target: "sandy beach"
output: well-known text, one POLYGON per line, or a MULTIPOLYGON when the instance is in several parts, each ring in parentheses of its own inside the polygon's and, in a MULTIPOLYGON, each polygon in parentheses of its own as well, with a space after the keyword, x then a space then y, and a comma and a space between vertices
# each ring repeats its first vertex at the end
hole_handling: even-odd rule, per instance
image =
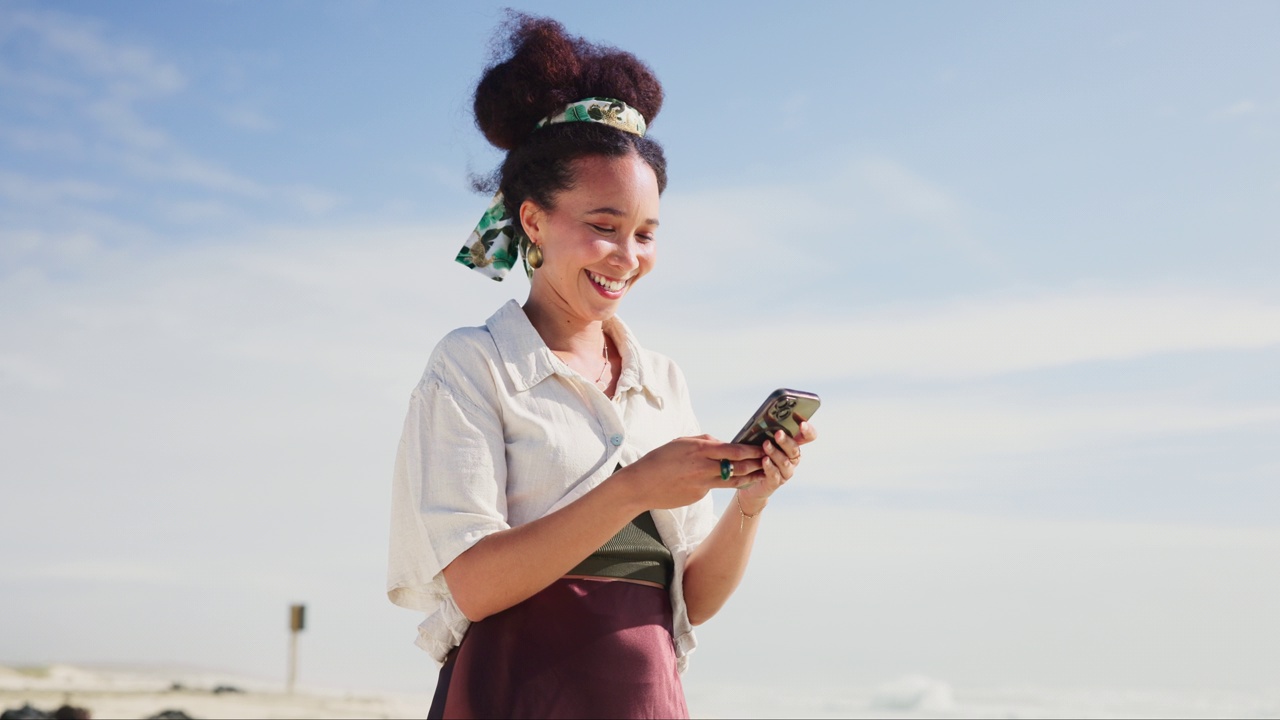
POLYGON ((86 709, 92 718, 149 718, 166 711, 180 711, 193 718, 392 718, 425 716, 430 701, 429 697, 374 693, 353 693, 301 688, 289 695, 280 685, 213 672, 152 669, 110 669, 57 664, 40 667, 0 667, 0 709, 13 710, 28 705, 50 714, 65 704, 86 709))
MULTIPOLYGON (((1215 717, 1280 718, 1280 696, 1273 690, 1259 692, 1188 690, 1143 691, 1111 689, 1022 687, 984 688, 961 686, 922 676, 906 676, 873 687, 827 682, 764 684, 733 682, 692 682, 686 687, 692 717, 939 718, 1110 718, 1215 717)), ((429 696, 384 692, 349 692, 303 687, 293 694, 285 693, 282 684, 238 676, 233 673, 173 668, 100 667, 59 664, 36 667, 0 667, 0 710, 15 710, 27 705, 50 715, 65 704, 87 710, 92 718, 182 718, 165 711, 179 711, 189 718, 424 718, 430 703, 429 696)))

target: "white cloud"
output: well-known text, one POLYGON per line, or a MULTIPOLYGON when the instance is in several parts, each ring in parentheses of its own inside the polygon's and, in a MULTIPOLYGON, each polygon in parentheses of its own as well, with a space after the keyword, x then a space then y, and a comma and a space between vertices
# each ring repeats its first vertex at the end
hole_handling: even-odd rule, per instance
POLYGON ((659 264, 646 285, 689 298, 694 292, 705 298, 752 295, 752 302, 742 301, 745 307, 759 308, 784 302, 787 285, 803 285, 806 278, 821 278, 821 283, 841 282, 833 268, 867 259, 892 257, 906 269, 919 264, 922 252, 934 263, 944 263, 960 272, 975 270, 984 275, 1010 276, 1008 264, 974 229, 977 213, 955 192, 888 158, 874 158, 832 163, 835 167, 805 182, 729 186, 686 192, 676 188, 663 197, 663 228, 659 234, 659 264), (743 284, 772 283, 754 293, 744 291, 743 284), (780 267, 789 271, 782 283, 772 281, 780 267))
MULTIPOLYGON (((1034 488, 1041 479, 1063 484, 1066 473, 1079 472, 1078 462, 1092 458, 1094 463, 1080 480, 1106 475, 1118 454, 1157 440, 1191 445, 1208 437, 1248 437, 1250 433, 1280 432, 1280 397, 1260 397, 1247 401, 1178 397, 1165 388, 1125 394, 1096 390, 1063 394, 1042 386, 1013 388, 989 385, 928 386, 894 391, 829 389, 820 384, 757 381, 741 390, 710 394, 705 391, 704 375, 689 378, 704 429, 717 437, 729 438, 768 390, 784 384, 820 392, 824 403, 814 419, 820 440, 805 450, 803 486, 858 491, 889 489, 1003 491, 1010 487, 1034 488)), ((1262 478, 1273 474, 1280 455, 1237 457, 1215 463, 1215 470, 1166 468, 1169 481, 1205 492, 1222 478, 1262 478)))
POLYGON ((0 286, 9 279, 3 271, 9 266, 27 267, 38 266, 65 268, 83 263, 93 258, 101 248, 101 243, 95 234, 83 231, 57 232, 44 232, 25 230, 0 230, 0 286))
POLYGON ((1157 524, 1060 521, 778 502, 761 526, 748 577, 720 616, 699 630, 700 645, 690 677, 699 684, 712 679, 751 683, 751 669, 770 665, 769 675, 779 684, 869 685, 909 673, 947 679, 959 693, 976 687, 1157 687, 1262 689, 1271 687, 1280 662, 1273 650, 1280 634, 1272 609, 1280 597, 1280 574, 1266 571, 1280 552, 1280 530, 1189 527, 1157 524), (779 657, 795 658, 774 668, 769 664, 779 657))
POLYGON ((810 114, 812 102, 807 92, 796 91, 781 102, 777 111, 781 128, 790 131, 794 131, 803 127, 810 114))
POLYGON ((822 197, 808 192, 803 188, 777 185, 710 190, 694 193, 673 192, 663 197, 662 214, 663 227, 659 230, 658 266, 645 285, 663 288, 706 288, 711 292, 741 281, 743 276, 768 268, 770 260, 778 255, 780 244, 803 243, 812 221, 821 219, 825 210, 822 197))
POLYGON ((225 121, 233 127, 254 132, 267 132, 277 129, 277 123, 263 114, 250 108, 242 107, 226 109, 223 114, 225 121))
POLYGON ((0 199, 15 203, 34 205, 42 205, 67 201, 84 201, 95 202, 115 198, 119 193, 117 189, 95 182, 71 178, 53 181, 34 178, 26 175, 0 169, 0 199))
POLYGON ((1163 354, 1213 350, 1245 350, 1280 345, 1280 305, 1229 293, 1156 289, 1147 291, 1046 293, 1026 297, 957 299, 925 307, 893 307, 836 314, 828 308, 828 317, 730 329, 665 330, 664 345, 691 349, 694 355, 730 356, 738 359, 733 366, 708 373, 718 387, 731 386, 787 369, 810 381, 876 377, 920 380, 977 378, 1096 362, 1130 360, 1163 354), (794 338, 795 342, 773 342, 764 338, 794 338))
POLYGON ((854 164, 851 171, 852 186, 845 188, 848 197, 860 198, 852 203, 837 203, 836 208, 851 204, 856 208, 853 227, 879 228, 888 223, 906 222, 922 227, 937 245, 951 248, 982 269, 1002 273, 1007 272, 1004 261, 973 232, 973 211, 952 191, 924 177, 898 162, 887 158, 872 158, 854 164))
POLYGON ((44 363, 16 353, 0 354, 0 388, 15 387, 40 391, 55 390, 65 386, 64 379, 57 373, 53 371, 44 363))
MULTIPOLYGON (((133 246, 155 240, 156 232, 147 225, 124 220, 109 212, 109 202, 101 208, 76 201, 51 201, 40 204, 0 206, 0 260, 22 260, 21 266, 41 272, 60 272, 93 256, 97 248, 113 245, 133 246)), ((0 286, 8 279, 0 269, 0 286)))
POLYGON ((815 458, 841 460, 843 464, 825 463, 812 474, 822 484, 859 488, 934 485, 958 486, 959 478, 983 477, 982 483, 1000 483, 1008 462, 1024 469, 1013 474, 1025 483, 1026 469, 1052 464, 1054 457, 1096 456, 1099 450, 1127 445, 1148 438, 1172 436, 1195 437, 1212 432, 1253 426, 1280 427, 1280 405, 1259 404, 1244 406, 1178 403, 1154 397, 1117 397, 1099 394, 1065 400, 1044 395, 998 400, 967 393, 945 398, 911 396, 881 399, 840 396, 832 398, 818 424, 826 436, 842 439, 837 449, 823 448, 815 458), (831 472, 840 466, 845 472, 831 472))
POLYGON ((52 130, 45 128, 0 125, 0 140, 23 152, 39 153, 47 157, 66 156, 77 156, 83 151, 84 145, 83 141, 77 134, 64 130, 52 130))
MULTIPOLYGON (((124 172, 126 177, 146 183, 176 183, 190 190, 227 195, 261 204, 281 203, 310 215, 322 215, 341 203, 341 196, 331 191, 298 184, 280 186, 261 182, 189 150, 170 131, 146 117, 145 104, 177 94, 187 87, 186 79, 176 65, 147 48, 113 38, 100 24, 60 12, 7 12, 11 36, 20 36, 27 44, 18 48, 22 69, 0 66, 0 83, 13 89, 19 101, 27 100, 43 108, 28 119, 27 125, 34 125, 52 112, 60 119, 52 129, 17 126, 0 128, 0 137, 16 148, 39 154, 79 155, 78 149, 93 148, 93 160, 102 161, 124 172)), ((264 131, 273 125, 269 119, 244 107, 229 110, 225 120, 238 127, 264 131)), ((229 199, 205 197, 188 202, 207 205, 229 199)))
POLYGON ((164 216, 174 221, 195 225, 207 225, 241 218, 243 214, 239 210, 229 203, 219 200, 208 200, 176 201, 165 204, 164 216))
POLYGON ((151 564, 125 560, 115 561, 80 561, 62 562, 15 573, 18 579, 26 582, 56 580, 96 581, 140 583, 146 585, 160 585, 171 584, 177 579, 172 572, 151 564))
POLYGON ((303 185, 292 185, 278 188, 272 193, 302 209, 311 215, 322 215, 338 207, 344 203, 344 198, 339 194, 315 187, 303 185))
POLYGON ((82 99, 88 94, 85 88, 76 83, 38 71, 26 70, 18 72, 0 62, 0 86, 10 88, 17 98, 6 98, 12 101, 18 99, 27 94, 43 98, 56 98, 74 100, 82 99))
POLYGON ((911 171, 899 163, 888 159, 881 158, 859 162, 853 169, 854 176, 876 192, 885 207, 892 212, 933 219, 941 224, 952 224, 958 222, 963 210, 961 203, 949 192, 911 171))
POLYGON ((1238 117, 1254 113, 1258 110, 1258 106, 1253 100, 1245 99, 1219 109, 1213 115, 1218 118, 1231 118, 1238 117))
MULTIPOLYGON (((146 371, 158 383, 192 373, 221 379, 227 391, 239 381, 230 366, 246 361, 254 378, 266 379, 285 367, 320 386, 340 377, 387 382, 386 392, 407 395, 433 343, 463 317, 457 313, 435 313, 467 296, 488 298, 471 319, 480 323, 505 298, 523 292, 523 282, 483 283, 450 262, 450 235, 422 226, 384 227, 351 226, 322 229, 260 228, 243 232, 244 241, 233 243, 194 244, 180 248, 136 247, 97 248, 95 261, 72 283, 46 278, 0 283, 1 351, 8 351, 5 367, 13 378, 32 376, 37 366, 53 377, 85 378, 89 375, 116 374, 119 382, 146 382, 135 359, 150 356, 161 368, 146 371)), ((52 245, 73 243, 74 237, 22 234, 11 236, 21 255, 55 252, 52 245)), ((220 207, 196 208, 192 212, 219 212, 220 207)), ((100 391, 97 384, 80 390, 100 391)))
POLYGON ((167 133, 145 122, 138 114, 130 99, 119 97, 109 97, 81 105, 82 112, 97 125, 97 129, 107 139, 116 141, 133 150, 147 152, 163 151, 171 147, 172 141, 167 133))
POLYGON ((114 94, 123 94, 133 96, 167 94, 182 89, 185 85, 185 78, 174 64, 156 58, 149 49, 105 38, 99 25, 82 18, 56 12, 21 12, 7 13, 7 19, 14 30, 25 31, 37 37, 45 48, 75 63, 82 73, 102 78, 108 82, 114 94))

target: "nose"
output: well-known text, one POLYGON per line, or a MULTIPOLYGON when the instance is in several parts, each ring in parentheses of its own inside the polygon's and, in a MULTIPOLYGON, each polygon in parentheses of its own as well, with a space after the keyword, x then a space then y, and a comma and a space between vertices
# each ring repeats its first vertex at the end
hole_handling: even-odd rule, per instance
POLYGON ((612 258, 613 264, 628 274, 639 267, 638 253, 640 248, 640 242, 632 233, 616 242, 612 258))

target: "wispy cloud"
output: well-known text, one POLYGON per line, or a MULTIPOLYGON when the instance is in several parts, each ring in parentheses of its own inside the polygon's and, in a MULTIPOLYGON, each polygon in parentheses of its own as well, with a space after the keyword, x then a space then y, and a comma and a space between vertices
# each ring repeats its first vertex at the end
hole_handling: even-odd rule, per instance
POLYGON ((1212 114, 1216 118, 1235 118, 1251 114, 1258 111, 1258 105, 1252 100, 1248 99, 1244 99, 1219 109, 1212 114))
MULTIPOLYGON (((150 106, 178 97, 190 83, 178 66, 148 48, 112 37, 109 29, 98 22, 55 11, 0 11, 8 27, 0 42, 14 46, 13 60, 0 67, 0 83, 16 95, 19 105, 37 108, 0 128, 0 141, 23 153, 55 156, 84 163, 86 172, 102 175, 103 165, 116 171, 107 182, 155 187, 162 182, 162 193, 199 193, 205 196, 177 201, 202 204, 248 201, 259 206, 279 203, 306 214, 323 214, 342 203, 337 193, 297 183, 283 185, 265 183, 187 148, 169 129, 147 117, 150 106), (46 128, 41 118, 50 114, 49 105, 55 106, 58 120, 46 128)), ((275 127, 271 120, 243 106, 227 111, 225 121, 242 129, 261 131, 275 127)), ((88 200, 63 192, 63 201, 88 200)), ((27 192, 37 187, 35 179, 25 180, 27 192)), ((11 191, 18 187, 11 176, 6 184, 11 191)), ((72 189, 63 181, 63 191, 72 189)), ((158 208, 161 217, 168 211, 158 208)))
POLYGON ((37 204, 46 204, 71 200, 95 202, 109 199, 119 196, 119 191, 115 188, 94 182, 71 178, 53 181, 42 180, 25 175, 0 169, 0 199, 16 203, 37 204))
POLYGON ((727 331, 700 328, 696 333, 668 330, 672 346, 710 348, 740 359, 731 370, 714 374, 722 384, 741 382, 750 377, 776 374, 779 368, 794 368, 810 381, 878 377, 917 380, 978 378, 1093 362, 1130 360, 1162 354, 1214 350, 1254 349, 1280 345, 1280 304, 1224 293, 1152 290, 1148 291, 1048 293, 1025 297, 958 299, 923 307, 889 307, 805 320, 727 331), (804 346, 761 342, 762 337, 804 337, 804 346))
POLYGON ((738 185, 688 192, 674 189, 664 197, 659 269, 646 284, 660 286, 667 292, 686 294, 688 288, 698 288, 706 298, 722 297, 739 293, 741 284, 768 282, 780 267, 788 269, 783 283, 765 292, 769 306, 786 302, 784 287, 821 277, 823 282, 832 282, 832 269, 872 257, 909 266, 918 265, 922 253, 936 263, 952 263, 985 276, 1005 278, 1012 274, 1008 264, 975 229, 975 217, 980 215, 962 196, 898 161, 882 157, 862 157, 839 163, 807 182, 738 185))
POLYGON ((927 218, 946 225, 952 225, 959 222, 963 207, 953 194, 910 170, 898 162, 883 158, 860 161, 853 167, 853 175, 870 189, 874 190, 886 209, 893 212, 916 217, 927 218))
POLYGON ((17 11, 8 14, 7 21, 13 31, 24 31, 32 35, 49 51, 75 65, 82 74, 101 78, 108 82, 112 95, 144 96, 166 94, 178 91, 186 85, 186 79, 176 66, 155 56, 148 48, 105 38, 101 27, 96 23, 81 17, 50 11, 35 12, 17 11))
POLYGON ((852 186, 845 188, 849 196, 862 199, 855 203, 864 218, 873 220, 867 227, 882 227, 887 221, 915 223, 925 229, 936 243, 953 248, 970 261, 985 269, 1007 273, 1006 263, 974 232, 974 211, 953 191, 923 176, 897 161, 887 158, 870 158, 855 163, 851 170, 852 186))
POLYGON ((65 384, 64 378, 58 373, 50 369, 46 363, 14 352, 0 354, 0 388, 13 389, 24 389, 40 391, 60 390, 65 384))
MULTIPOLYGON (((797 600, 797 586, 804 586, 804 612, 786 622, 796 636, 745 637, 731 621, 707 623, 694 682, 737 677, 742 656, 766 657, 802 645, 810 666, 780 670, 798 688, 847 687, 853 678, 876 678, 898 672, 952 665, 958 675, 976 663, 1023 699, 1038 696, 1027 685, 1161 687, 1270 687, 1280 664, 1271 650, 1280 639, 1280 624, 1268 620, 1280 591, 1280 574, 1266 572, 1280 552, 1280 530, 1174 526, 1150 522, 1084 522, 809 504, 796 507, 779 503, 761 533, 744 589, 725 612, 752 623, 797 600), (857 638, 855 651, 831 637, 857 638)), ((750 714, 795 715, 795 707, 812 707, 815 715, 834 705, 795 695, 790 706, 764 690, 734 709, 750 714)), ((1076 689, 1069 704, 1086 715, 1105 704, 1099 696, 1076 689)), ((849 716, 938 715, 917 707, 901 712, 849 707, 849 716)), ((971 679, 968 715, 995 715, 984 694, 973 692, 971 679)), ((1216 704, 1202 699, 1199 704, 1165 705, 1164 714, 1184 715, 1216 704)), ((1119 702, 1100 714, 1144 714, 1119 702)), ((1050 705, 1026 703, 1026 715, 1045 715, 1050 705)), ((1242 716, 1274 705, 1260 701, 1244 705, 1242 716)))
MULTIPOLYGON (((1245 406, 1179 403, 1156 397, 1128 398, 1098 394, 1066 400, 1045 396, 998 400, 970 392, 954 397, 907 396, 890 399, 844 398, 848 406, 822 417, 824 431, 835 437, 849 438, 853 451, 846 456, 846 472, 840 475, 825 472, 818 475, 823 482, 862 487, 939 484, 956 485, 958 478, 982 477, 986 484, 1001 481, 999 468, 1010 461, 1037 468, 1046 458, 1072 452, 1094 456, 1100 448, 1123 446, 1149 438, 1202 436, 1208 433, 1254 426, 1280 428, 1280 404, 1245 406)), ((1024 472, 1016 472, 1019 481, 1025 481, 1024 472)))
POLYGON ((245 107, 237 107, 225 110, 223 116, 226 122, 233 127, 254 132, 267 132, 277 129, 277 122, 256 110, 245 107))
POLYGON ((779 121, 782 128, 788 130, 797 130, 803 127, 810 114, 812 102, 807 92, 795 91, 783 101, 778 109, 779 121))
POLYGON ((82 154, 84 149, 83 139, 77 134, 65 129, 53 130, 36 127, 24 127, 0 125, 0 143, 6 144, 22 153, 38 153, 47 157, 78 156, 82 154))

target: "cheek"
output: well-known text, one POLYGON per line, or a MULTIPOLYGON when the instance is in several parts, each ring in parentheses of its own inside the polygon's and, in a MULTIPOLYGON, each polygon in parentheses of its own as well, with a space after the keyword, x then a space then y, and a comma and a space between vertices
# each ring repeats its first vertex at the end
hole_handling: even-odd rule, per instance
POLYGON ((548 244, 553 245, 552 250, 558 264, 574 265, 594 262, 602 252, 605 244, 581 233, 576 234, 567 231, 556 235, 548 244))
POLYGON ((656 263, 657 257, 657 249, 656 244, 651 244, 646 246, 646 250, 639 255, 641 265, 646 273, 653 268, 656 263))

